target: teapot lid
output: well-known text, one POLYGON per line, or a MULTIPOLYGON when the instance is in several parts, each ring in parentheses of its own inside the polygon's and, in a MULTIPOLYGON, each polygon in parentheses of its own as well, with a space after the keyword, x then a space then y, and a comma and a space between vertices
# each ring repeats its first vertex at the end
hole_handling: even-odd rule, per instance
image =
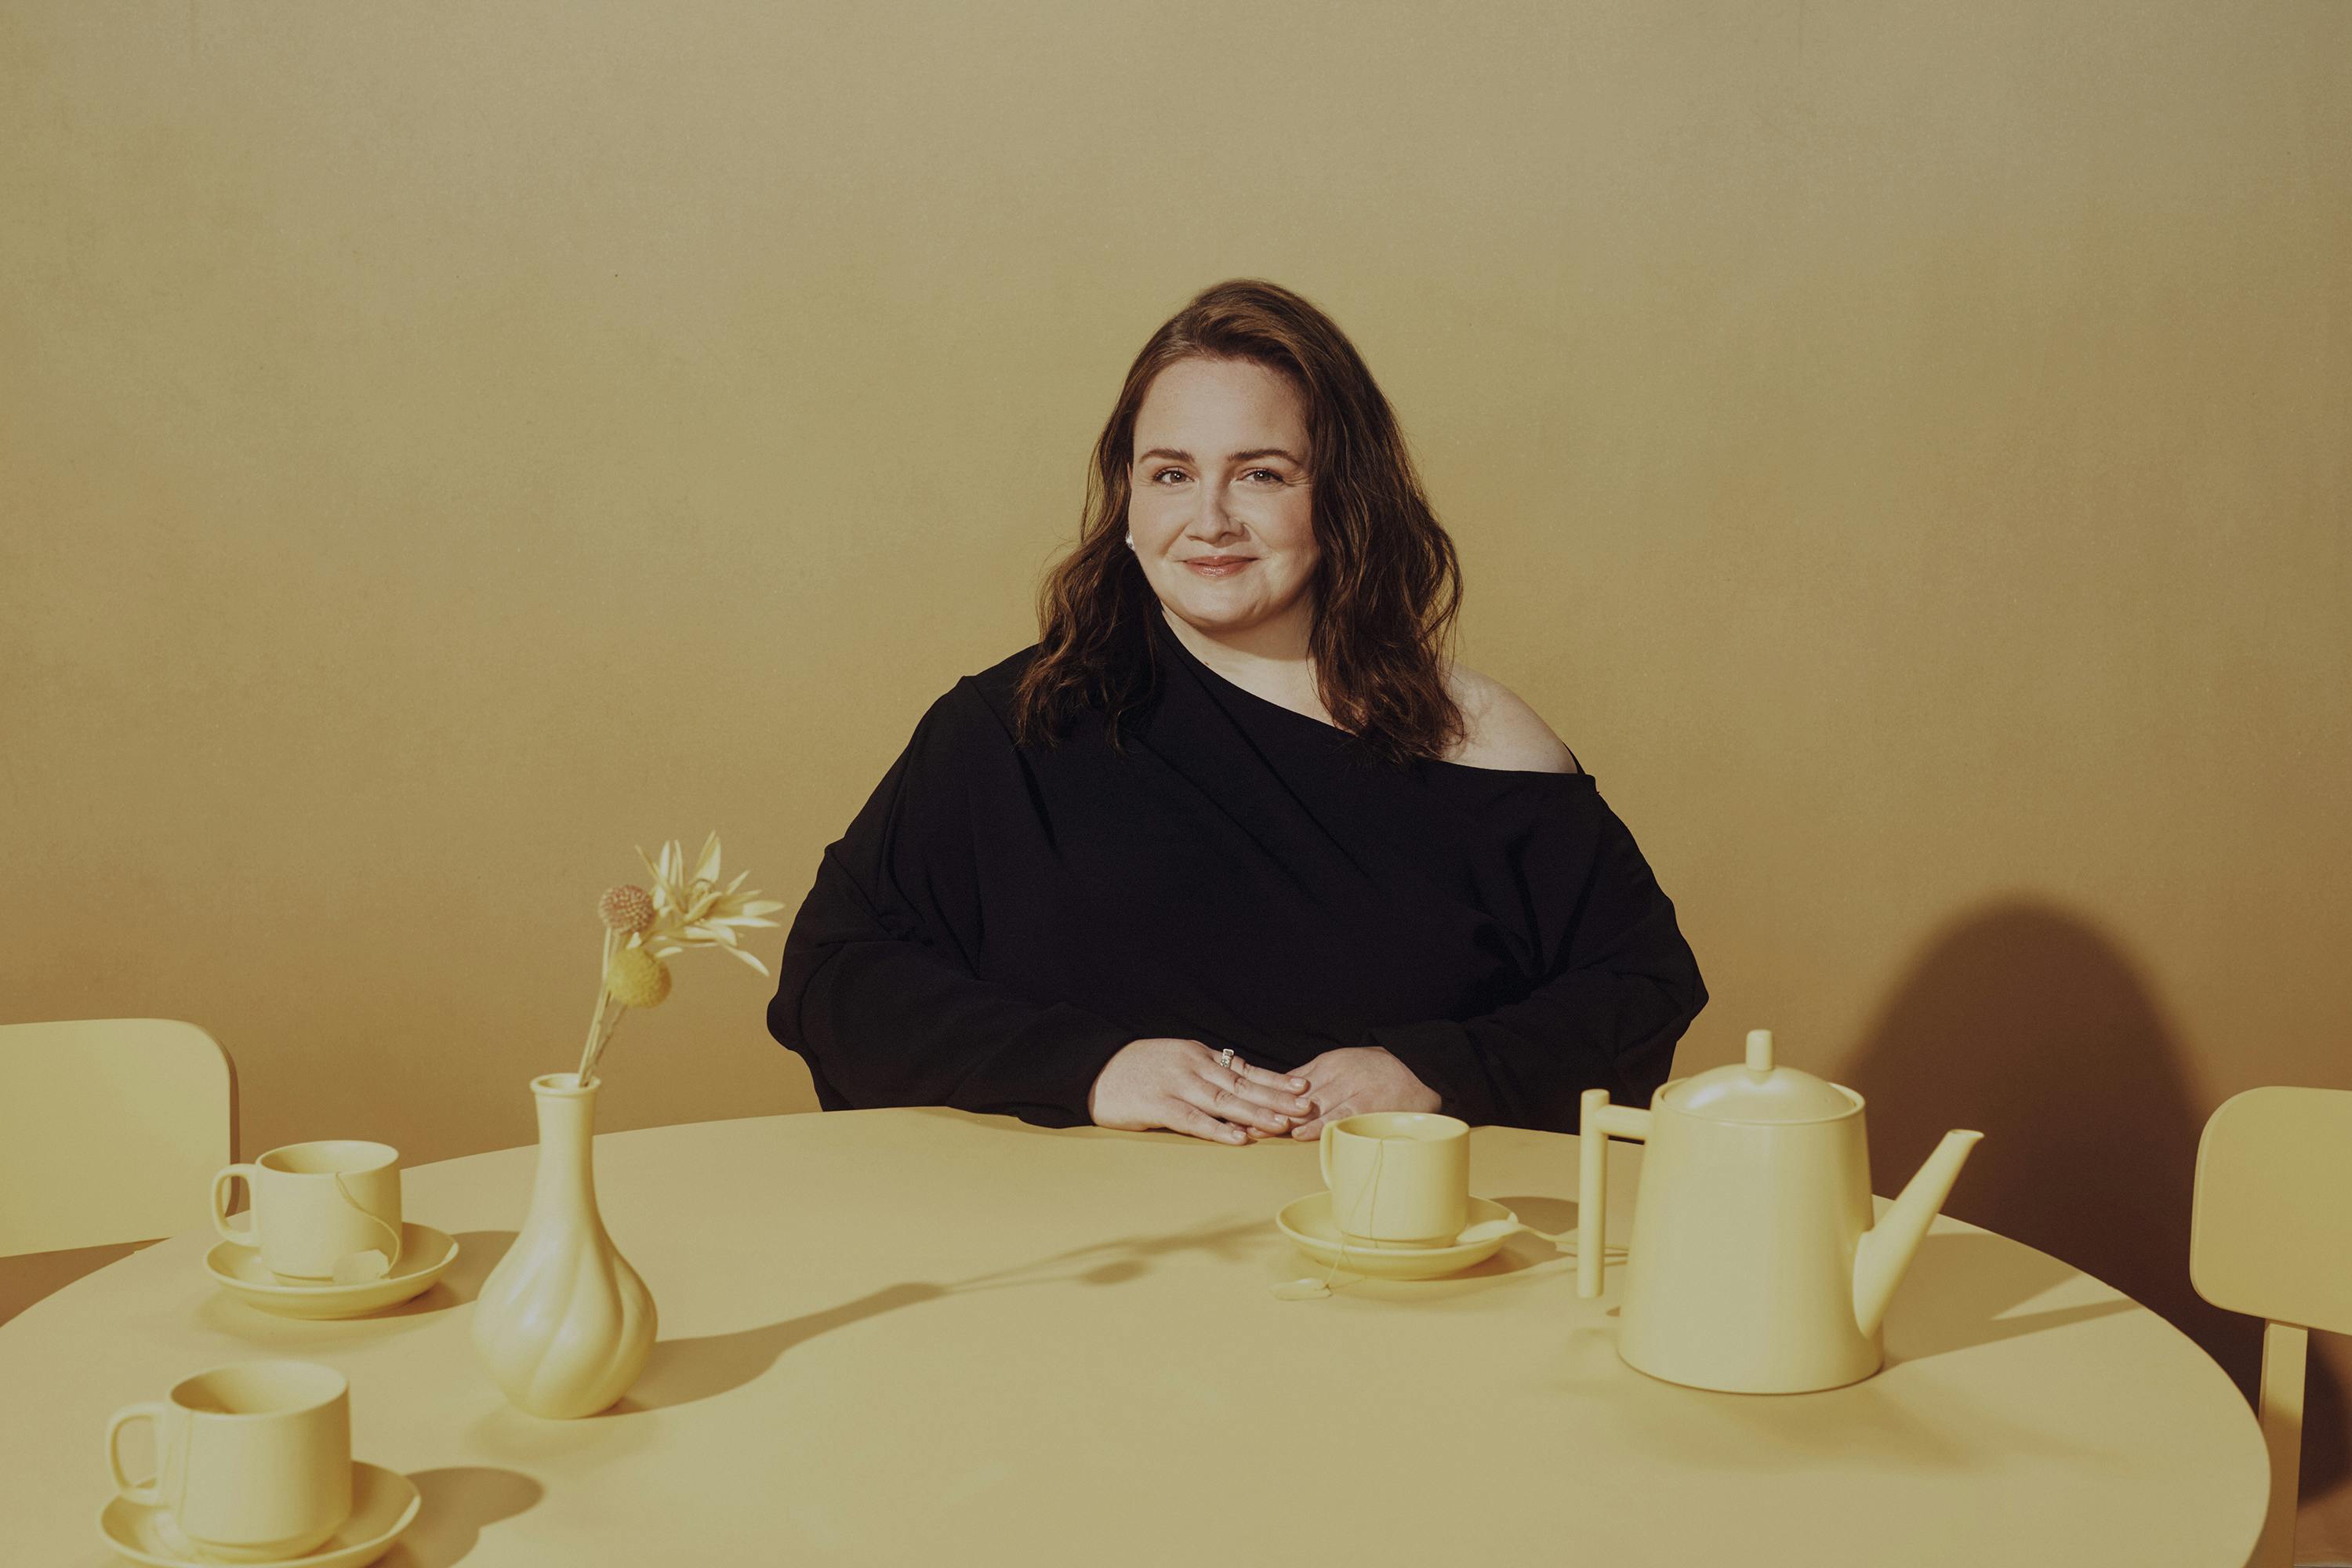
POLYGON ((1758 1028, 1748 1033, 1746 1060, 1702 1072, 1661 1089, 1660 1100, 1676 1111, 1715 1121, 1769 1123, 1813 1122, 1848 1115, 1859 1109, 1858 1100, 1847 1091, 1822 1078, 1793 1068, 1774 1065, 1771 1031, 1758 1028))

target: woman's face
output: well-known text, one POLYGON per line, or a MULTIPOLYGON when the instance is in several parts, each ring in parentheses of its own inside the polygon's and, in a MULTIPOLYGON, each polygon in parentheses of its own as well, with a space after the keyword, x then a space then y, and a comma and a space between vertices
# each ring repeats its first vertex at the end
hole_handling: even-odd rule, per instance
POLYGON ((1313 533, 1305 408, 1286 377, 1252 361, 1189 359, 1167 367, 1151 382, 1138 413, 1128 519, 1135 553, 1158 597, 1170 610, 1205 633, 1234 634, 1270 629, 1286 641, 1293 630, 1302 642, 1313 611, 1308 587, 1320 553, 1313 533))

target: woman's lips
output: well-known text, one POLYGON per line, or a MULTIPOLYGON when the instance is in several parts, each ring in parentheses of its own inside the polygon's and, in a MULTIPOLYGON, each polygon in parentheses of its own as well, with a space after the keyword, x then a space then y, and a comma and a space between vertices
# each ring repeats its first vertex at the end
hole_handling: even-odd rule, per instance
POLYGON ((1231 575, 1255 561, 1255 557, 1206 557, 1190 559, 1183 563, 1201 575, 1215 578, 1231 575))

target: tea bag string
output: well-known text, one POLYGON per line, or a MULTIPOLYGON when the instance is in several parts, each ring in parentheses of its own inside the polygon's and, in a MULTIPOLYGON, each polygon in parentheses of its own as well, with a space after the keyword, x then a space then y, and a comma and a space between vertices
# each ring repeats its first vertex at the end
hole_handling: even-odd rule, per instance
MULTIPOLYGON (((1372 1168, 1364 1194, 1360 1201, 1356 1215, 1360 1219, 1377 1213, 1378 1192, 1389 1140, 1382 1138, 1375 1141, 1372 1168)), ((1348 1249, 1348 1228, 1343 1225, 1338 1227, 1339 1237, 1335 1258, 1321 1283, 1327 1292, 1331 1279, 1344 1262, 1348 1249)))
POLYGON ((337 1191, 346 1204, 361 1214, 389 1237, 389 1245, 383 1249, 388 1268, 398 1263, 402 1244, 400 1232, 384 1219, 362 1205, 352 1195, 344 1185, 342 1173, 334 1171, 331 1174, 337 1191))
MULTIPOLYGON (((1321 1281, 1306 1279, 1278 1284, 1273 1288, 1276 1297, 1286 1300, 1328 1297, 1330 1293, 1330 1283, 1343 1266, 1348 1251, 1346 1225, 1339 1223, 1335 1208, 1335 1227, 1337 1242, 1333 1258, 1321 1281)), ((1353 1215, 1361 1215, 1368 1207, 1377 1214, 1377 1194, 1388 1140, 1376 1140, 1372 1168, 1367 1192, 1360 1201, 1353 1215)))

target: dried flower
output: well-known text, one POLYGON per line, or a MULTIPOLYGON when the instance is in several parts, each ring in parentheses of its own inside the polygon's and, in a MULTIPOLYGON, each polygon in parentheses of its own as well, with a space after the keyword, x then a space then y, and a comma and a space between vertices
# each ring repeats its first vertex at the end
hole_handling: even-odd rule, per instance
POLYGON ((691 946, 720 947, 763 974, 769 973, 763 963, 737 944, 736 930, 777 926, 764 916, 783 907, 781 901, 760 899, 756 890, 738 891, 748 873, 740 873, 722 889, 719 884, 721 850, 716 832, 708 838, 690 876, 678 840, 664 845, 658 862, 637 850, 656 880, 652 897, 656 915, 640 940, 658 957, 666 957, 691 946))
POLYGON ((637 947, 618 948, 607 967, 604 990, 621 1006, 643 1009, 658 1005, 669 993, 672 979, 667 966, 657 958, 637 947))
POLYGON ((656 915, 653 899, 643 887, 631 884, 610 888, 601 896, 598 906, 600 917, 609 929, 625 933, 642 932, 652 925, 656 915))
POLYGON ((657 1006, 669 994, 672 977, 663 960, 692 947, 721 948, 765 975, 765 964, 738 945, 738 930, 775 927, 778 922, 764 917, 784 906, 741 888, 747 872, 720 887, 720 843, 715 831, 707 840, 689 874, 679 840, 664 844, 657 862, 637 850, 653 877, 653 889, 627 884, 608 889, 598 900, 599 917, 605 929, 602 975, 596 1005, 575 1082, 592 1083, 595 1067, 626 1010, 657 1006))

